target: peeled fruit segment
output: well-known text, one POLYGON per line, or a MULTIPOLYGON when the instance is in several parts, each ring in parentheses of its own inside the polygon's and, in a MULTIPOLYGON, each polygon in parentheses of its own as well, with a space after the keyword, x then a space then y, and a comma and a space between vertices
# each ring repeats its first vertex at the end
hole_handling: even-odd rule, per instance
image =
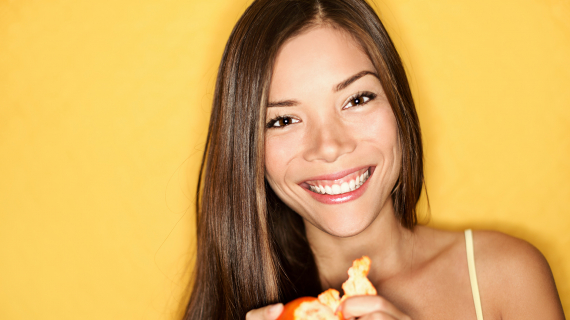
POLYGON ((377 291, 367 277, 370 267, 371 262, 368 256, 364 256, 361 258, 353 261, 353 265, 348 271, 349 278, 342 286, 344 293, 343 300, 348 296, 361 295, 376 295, 377 291))
POLYGON ((376 295, 377 291, 367 277, 370 267, 371 261, 366 255, 361 258, 354 260, 352 266, 348 271, 349 279, 342 284, 344 294, 342 298, 337 290, 333 289, 329 289, 320 294, 318 298, 310 297, 302 297, 294 300, 286 304, 283 312, 277 320, 338 320, 343 318, 341 312, 335 312, 340 303, 350 296, 363 295, 376 295))
POLYGON ((337 290, 333 289, 329 289, 318 295, 318 298, 319 302, 324 305, 329 307, 332 310, 336 310, 338 306, 340 303, 339 293, 337 290))

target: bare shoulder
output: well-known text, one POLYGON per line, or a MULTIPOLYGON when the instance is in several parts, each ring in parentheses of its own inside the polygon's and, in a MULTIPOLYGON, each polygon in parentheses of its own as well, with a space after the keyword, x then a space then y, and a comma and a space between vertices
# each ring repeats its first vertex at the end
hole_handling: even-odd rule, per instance
MULTIPOLYGON (((508 273, 514 276, 512 272, 529 273, 527 272, 550 273, 550 269, 546 260, 540 251, 526 241, 495 231, 473 231, 474 245, 476 249, 476 256, 477 262, 481 261, 483 263, 487 262, 493 265, 508 267, 511 269, 508 273)), ((501 270, 494 270, 497 272, 501 272, 501 270)))
POLYGON ((560 301, 549 265, 541 252, 528 242, 499 232, 491 231, 477 231, 473 233, 476 267, 484 313, 499 315, 501 319, 564 319, 560 301))

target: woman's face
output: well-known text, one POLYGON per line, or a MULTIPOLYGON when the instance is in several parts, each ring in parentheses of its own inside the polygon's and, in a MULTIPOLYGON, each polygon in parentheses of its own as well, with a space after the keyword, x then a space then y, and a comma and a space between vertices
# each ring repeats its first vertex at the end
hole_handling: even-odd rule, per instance
POLYGON ((266 177, 272 188, 282 201, 303 217, 308 228, 313 226, 329 234, 342 237, 355 235, 367 228, 378 216, 389 199, 391 191, 399 175, 401 154, 396 121, 371 61, 358 44, 345 32, 328 27, 317 27, 287 41, 278 53, 270 86, 269 103, 266 111, 267 125, 265 136, 265 153, 266 177))

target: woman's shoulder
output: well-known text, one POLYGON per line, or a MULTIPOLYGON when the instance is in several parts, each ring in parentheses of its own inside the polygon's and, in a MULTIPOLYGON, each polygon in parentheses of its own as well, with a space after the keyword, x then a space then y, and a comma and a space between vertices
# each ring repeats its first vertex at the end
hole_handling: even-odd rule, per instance
MULTIPOLYGON (((501 266, 514 269, 510 271, 528 272, 533 269, 540 269, 549 268, 545 258, 540 251, 527 241, 497 231, 477 230, 473 232, 473 241, 475 253, 475 259, 478 264, 485 263, 489 263, 490 265, 501 266)), ((500 270, 495 271, 500 272, 500 270)))
POLYGON ((487 312, 499 313, 503 319, 547 318, 552 319, 563 319, 562 309, 552 274, 547 261, 541 252, 527 241, 497 231, 473 230, 473 239, 474 253, 477 277, 483 305, 487 304, 487 312))
POLYGON ((473 240, 475 260, 477 271, 482 277, 492 279, 494 283, 510 283, 511 287, 515 284, 527 286, 534 285, 541 280, 552 280, 551 272, 548 263, 542 253, 535 247, 527 241, 496 231, 478 230, 473 232, 473 240))
MULTIPOLYGON (((532 272, 532 269, 541 270, 549 267, 542 253, 532 245, 526 241, 497 231, 479 230, 473 230, 472 233, 476 265, 485 268, 496 268, 495 272, 499 274, 504 270, 509 270, 509 276, 514 272, 532 272)), ((415 233, 420 237, 421 241, 428 242, 433 249, 435 254, 439 254, 449 251, 462 251, 461 255, 465 255, 465 233, 462 231, 449 231, 422 226, 417 228, 415 233)))
MULTIPOLYGON (((551 271, 547 261, 540 251, 527 241, 496 231, 474 230, 472 233, 475 265, 484 318, 489 319, 564 319, 563 312, 551 271)), ((430 252, 432 264, 455 266, 464 277, 467 272, 467 254, 465 233, 461 231, 449 231, 423 227, 419 227, 415 233, 421 241, 425 243, 426 252, 430 252)), ((460 278, 455 281, 464 282, 460 278)))
MULTIPOLYGON (((500 287, 505 284, 511 284, 507 287, 520 286, 528 286, 535 285, 542 280, 551 280, 552 276, 549 265, 540 251, 527 241, 497 231, 479 230, 473 230, 472 234, 475 263, 478 277, 483 282, 489 282, 489 285, 496 285, 500 287)), ((466 259, 466 237, 463 231, 449 231, 423 227, 423 233, 431 235, 431 241, 435 244, 436 252, 454 252, 453 259, 466 259)))

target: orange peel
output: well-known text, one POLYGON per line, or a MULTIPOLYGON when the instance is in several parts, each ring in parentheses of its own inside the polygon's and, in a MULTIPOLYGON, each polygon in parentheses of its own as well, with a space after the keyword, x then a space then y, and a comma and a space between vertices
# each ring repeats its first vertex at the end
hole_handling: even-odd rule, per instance
POLYGON ((362 258, 354 260, 352 265, 348 270, 348 279, 341 285, 345 295, 340 298, 340 293, 336 290, 331 288, 319 294, 318 298, 310 297, 302 297, 294 300, 286 304, 283 312, 277 320, 334 320, 343 319, 342 314, 336 311, 339 305, 348 297, 360 295, 376 295, 377 291, 367 277, 370 269, 371 261, 369 257, 363 256, 362 258))

